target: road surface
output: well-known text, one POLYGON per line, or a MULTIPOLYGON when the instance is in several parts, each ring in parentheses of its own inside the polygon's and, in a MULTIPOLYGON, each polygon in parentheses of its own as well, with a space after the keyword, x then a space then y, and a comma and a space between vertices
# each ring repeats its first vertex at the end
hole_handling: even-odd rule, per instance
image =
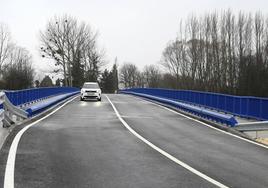
MULTIPOLYGON (((121 122, 108 99, 103 95, 103 102, 81 101, 77 98, 47 118, 28 129, 22 136, 17 149, 14 173, 14 183, 16 188, 46 187, 90 187, 94 188, 105 187, 117 188, 140 187, 162 187, 166 188, 177 187, 218 187, 210 180, 214 180, 224 186, 229 187, 257 188, 268 187, 268 149, 248 142, 214 129, 141 99, 131 96, 119 95, 107 95, 119 114, 131 129, 158 148, 175 158, 173 161, 155 148, 151 147, 127 129, 121 122), (189 167, 184 168, 181 164, 173 162, 177 160, 189 167), (198 174, 199 172, 206 176, 198 174)), ((5 147, 0 155, 0 182, 4 182, 5 166, 6 159, 9 149, 5 147)), ((5 185, 1 183, 0 188, 5 185)))

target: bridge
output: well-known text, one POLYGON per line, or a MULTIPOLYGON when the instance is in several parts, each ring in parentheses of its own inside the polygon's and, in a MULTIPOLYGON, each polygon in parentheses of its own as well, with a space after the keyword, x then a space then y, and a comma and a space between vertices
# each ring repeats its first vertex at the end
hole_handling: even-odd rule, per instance
POLYGON ((78 97, 79 90, 75 88, 42 88, 28 90, 3 92, 1 95, 3 128, 0 128, 0 132, 5 141, 2 146, 0 154, 0 187, 8 188, 21 187, 163 187, 268 187, 268 146, 256 142, 243 134, 247 127, 251 127, 250 131, 266 130, 267 111, 268 105, 267 99, 246 97, 237 97, 225 95, 200 92, 152 89, 131 89, 121 90, 119 94, 103 94, 103 102, 89 101, 80 101, 78 97))

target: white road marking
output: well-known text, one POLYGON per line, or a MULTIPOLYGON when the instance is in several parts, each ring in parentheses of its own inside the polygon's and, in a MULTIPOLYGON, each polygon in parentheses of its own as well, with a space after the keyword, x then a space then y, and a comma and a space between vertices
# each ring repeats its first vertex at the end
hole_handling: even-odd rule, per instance
POLYGON ((135 116, 131 115, 129 116, 122 116, 120 117, 125 118, 138 119, 151 119, 154 117, 150 116, 141 116, 143 115, 139 116, 137 115, 135 116))
MULTIPOLYGON (((206 123, 190 117, 174 110, 169 108, 153 102, 151 101, 147 101, 154 105, 165 109, 169 111, 182 116, 193 121, 197 122, 206 126, 212 129, 219 131, 223 133, 234 137, 242 140, 259 146, 264 148, 268 149, 268 146, 255 142, 245 138, 239 136, 231 133, 212 126, 206 123)), ((138 98, 140 98, 139 96, 138 98)))
POLYGON ((22 135, 31 127, 36 124, 45 119, 56 112, 57 111, 78 97, 79 96, 77 96, 73 98, 64 103, 60 106, 45 116, 30 124, 26 126, 21 130, 17 134, 12 142, 9 152, 7 161, 6 165, 4 181, 4 188, 14 188, 14 179, 15 163, 17 148, 22 135))
POLYGON ((259 121, 255 122, 254 121, 250 122, 246 122, 236 124, 238 125, 247 125, 256 124, 254 125, 263 124, 268 124, 268 121, 259 121))
POLYGON ((143 137, 131 128, 124 120, 119 113, 116 108, 107 95, 105 95, 107 99, 110 103, 116 114, 118 118, 125 127, 133 134, 149 146, 163 155, 172 161, 190 171, 198 176, 215 185, 221 188, 227 188, 229 187, 215 180, 208 176, 197 170, 185 163, 176 158, 165 151, 161 149, 143 137))

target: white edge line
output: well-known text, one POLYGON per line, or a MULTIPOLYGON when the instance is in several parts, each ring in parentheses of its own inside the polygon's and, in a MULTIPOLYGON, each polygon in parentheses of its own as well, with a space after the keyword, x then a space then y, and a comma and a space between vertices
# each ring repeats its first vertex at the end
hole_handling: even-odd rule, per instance
POLYGON ((15 163, 17 148, 20 140, 23 134, 31 127, 36 124, 45 119, 69 103, 78 97, 79 96, 75 96, 67 101, 57 108, 45 116, 26 126, 16 134, 16 135, 12 142, 11 147, 10 147, 8 156, 5 171, 4 184, 4 188, 14 188, 14 179, 15 163))
POLYGON ((258 121, 256 122, 246 122, 236 124, 238 125, 244 125, 257 124, 267 124, 268 122, 268 121, 258 121))
POLYGON ((111 105, 116 115, 123 125, 133 134, 149 146, 172 161, 183 167, 193 173, 211 183, 221 188, 227 188, 229 187, 215 180, 208 176, 197 170, 185 163, 181 161, 165 151, 161 149, 143 137, 131 128, 124 120, 119 113, 116 108, 107 95, 105 95, 107 99, 111 105))
MULTIPOLYGON (((242 137, 236 135, 229 132, 227 132, 218 128, 212 126, 208 124, 198 120, 190 117, 174 110, 169 108, 153 102, 148 100, 145 101, 147 101, 154 105, 158 106, 172 112, 176 114, 178 114, 188 119, 195 121, 208 127, 215 130, 219 131, 223 133, 234 137, 242 140, 259 146, 264 148, 268 149, 268 146, 258 143, 242 137)), ((141 99, 143 98, 138 97, 141 99)))

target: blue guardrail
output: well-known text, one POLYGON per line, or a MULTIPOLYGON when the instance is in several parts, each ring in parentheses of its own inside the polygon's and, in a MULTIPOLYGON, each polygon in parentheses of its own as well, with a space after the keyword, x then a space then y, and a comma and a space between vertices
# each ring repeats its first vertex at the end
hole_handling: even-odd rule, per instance
POLYGON ((120 90, 123 91, 132 92, 145 94, 164 98, 186 103, 196 105, 203 107, 232 114, 238 116, 246 118, 253 118, 259 120, 268 120, 268 98, 263 98, 243 96, 238 96, 228 95, 216 93, 204 92, 184 90, 161 89, 149 88, 133 88, 129 89, 120 90))
POLYGON ((4 91, 6 95, 13 105, 18 106, 32 102, 49 97, 63 94, 75 92, 78 92, 79 90, 78 88, 70 87, 45 87, 41 88, 36 88, 21 90, 8 90, 4 91))
POLYGON ((26 108, 26 112, 28 113, 28 117, 30 117, 40 113, 52 106, 53 106, 66 99, 80 92, 78 91, 76 92, 69 92, 64 94, 60 94, 49 98, 41 102, 34 103, 26 108))

